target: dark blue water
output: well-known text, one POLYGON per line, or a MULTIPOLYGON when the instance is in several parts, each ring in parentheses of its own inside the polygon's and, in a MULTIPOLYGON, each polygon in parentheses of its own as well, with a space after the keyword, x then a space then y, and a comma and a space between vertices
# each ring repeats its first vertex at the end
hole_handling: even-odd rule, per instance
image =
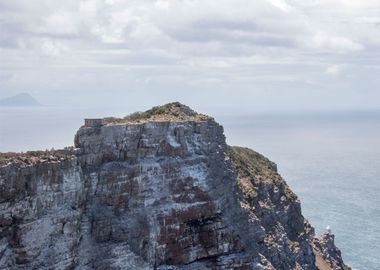
MULTIPOLYGON (((380 117, 380 113, 356 113, 348 112, 303 115, 292 114, 224 116, 216 114, 216 120, 224 125, 228 143, 232 145, 248 146, 265 155, 278 164, 279 171, 291 187, 301 199, 303 212, 320 234, 329 225, 336 236, 336 242, 341 249, 345 260, 355 269, 366 270, 380 269, 380 117)), ((108 116, 112 115, 123 116, 123 114, 111 109, 95 110, 77 109, 69 110, 45 108, 35 109, 0 109, 0 151, 22 151, 33 149, 61 148, 72 144, 75 132, 82 123, 84 117, 108 116)))

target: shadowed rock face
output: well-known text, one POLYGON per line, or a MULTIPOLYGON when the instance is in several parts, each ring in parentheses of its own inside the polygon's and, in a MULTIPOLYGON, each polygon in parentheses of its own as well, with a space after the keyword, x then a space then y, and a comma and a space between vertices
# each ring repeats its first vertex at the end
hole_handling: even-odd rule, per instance
POLYGON ((319 240, 314 235, 314 230, 301 214, 300 202, 277 172, 275 164, 253 151, 245 148, 230 147, 226 145, 222 127, 211 118, 198 115, 187 107, 173 103, 144 115, 144 120, 112 121, 100 127, 81 127, 75 136, 75 150, 65 157, 28 161, 24 157, 14 158, 0 164, 0 269, 275 269, 338 269, 344 269, 344 264, 334 243, 325 237, 319 240))

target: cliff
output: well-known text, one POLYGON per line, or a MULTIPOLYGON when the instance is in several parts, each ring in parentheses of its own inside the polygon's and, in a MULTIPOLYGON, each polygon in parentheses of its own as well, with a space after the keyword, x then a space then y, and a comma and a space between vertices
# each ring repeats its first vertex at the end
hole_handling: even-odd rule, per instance
POLYGON ((277 172, 276 165, 261 155, 247 148, 231 147, 226 145, 222 127, 211 118, 197 113, 180 103, 173 103, 141 113, 137 113, 122 119, 110 118, 104 119, 102 126, 80 127, 75 137, 75 147, 57 151, 0 155, 0 269, 204 269, 347 269, 335 244, 333 235, 329 232, 317 239, 311 224, 301 215, 300 201, 277 172))

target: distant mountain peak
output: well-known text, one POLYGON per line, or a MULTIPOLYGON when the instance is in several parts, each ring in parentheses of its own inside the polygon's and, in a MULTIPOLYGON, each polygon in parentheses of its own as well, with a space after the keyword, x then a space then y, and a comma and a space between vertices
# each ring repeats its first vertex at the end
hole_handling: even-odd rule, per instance
POLYGON ((30 94, 26 93, 20 93, 13 96, 6 98, 0 100, 0 106, 17 107, 24 107, 29 106, 27 107, 34 106, 41 106, 41 104, 33 97, 30 94))

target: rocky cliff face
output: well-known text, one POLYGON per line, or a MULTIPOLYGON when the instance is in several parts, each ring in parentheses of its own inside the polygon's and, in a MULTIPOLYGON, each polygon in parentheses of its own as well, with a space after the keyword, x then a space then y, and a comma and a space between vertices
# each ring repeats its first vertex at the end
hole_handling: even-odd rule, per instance
POLYGON ((184 105, 174 103, 123 119, 106 119, 103 126, 81 127, 75 137, 75 149, 51 153, 39 153, 32 157, 21 154, 4 156, 0 166, 0 269, 345 269, 339 250, 335 247, 332 234, 326 234, 320 239, 315 237, 313 228, 301 214, 300 202, 277 172, 275 164, 253 151, 245 148, 230 147, 226 145, 222 127, 211 118, 197 114, 184 105))

